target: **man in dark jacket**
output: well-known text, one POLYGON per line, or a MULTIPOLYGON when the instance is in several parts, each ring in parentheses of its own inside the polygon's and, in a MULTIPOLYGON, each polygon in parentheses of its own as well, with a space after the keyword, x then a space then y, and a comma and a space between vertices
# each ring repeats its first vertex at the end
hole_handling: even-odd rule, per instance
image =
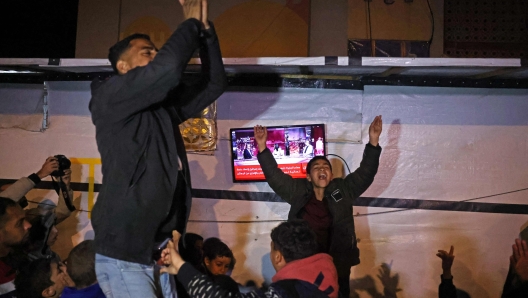
POLYGON ((201 111, 216 100, 223 92, 227 85, 218 40, 213 26, 207 19, 207 2, 203 0, 180 0, 186 20, 177 29, 158 52, 148 36, 140 34, 131 35, 110 48, 109 58, 117 75, 104 81, 96 80, 92 83, 92 98, 90 104, 92 120, 96 127, 96 139, 102 160, 103 183, 92 213, 92 223, 95 232, 96 262, 97 277, 105 294, 113 293, 113 297, 154 297, 158 288, 154 276, 152 255, 157 243, 170 236, 174 228, 183 234, 191 206, 191 182, 185 149, 178 125, 201 111), (201 78, 193 83, 182 81, 182 74, 189 60, 199 47, 202 69, 201 78))
POLYGON ((276 272, 268 289, 254 291, 244 294, 230 292, 214 285, 205 275, 201 274, 190 264, 185 262, 177 252, 174 243, 178 242, 179 236, 176 232, 172 241, 162 254, 162 258, 167 267, 162 270, 171 274, 177 274, 178 279, 192 297, 227 297, 250 298, 321 298, 325 297, 338 298, 337 272, 330 256, 324 253, 317 253, 318 247, 314 234, 305 221, 291 221, 282 223, 271 231, 270 260, 276 272))
POLYGON ((366 146, 360 166, 355 172, 349 174, 344 178, 337 178, 333 179, 331 165, 327 158, 323 156, 316 156, 309 162, 306 169, 307 179, 294 179, 279 168, 269 149, 266 145, 267 137, 267 131, 265 127, 255 125, 254 134, 259 150, 257 157, 267 181, 271 188, 284 200, 291 205, 287 220, 302 219, 306 220, 316 235, 320 251, 330 254, 333 258, 338 273, 340 291, 344 297, 349 297, 350 287, 350 268, 360 263, 353 217, 353 202, 358 197, 371 185, 377 172, 381 148, 378 143, 382 128, 382 116, 376 116, 369 128, 369 142, 366 146))

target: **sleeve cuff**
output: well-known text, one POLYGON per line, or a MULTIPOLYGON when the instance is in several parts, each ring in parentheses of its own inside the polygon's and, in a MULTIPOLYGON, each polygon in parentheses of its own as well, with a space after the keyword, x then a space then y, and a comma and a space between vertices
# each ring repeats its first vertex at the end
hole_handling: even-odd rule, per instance
POLYGON ((41 182, 41 180, 37 174, 34 173, 28 176, 28 178, 36 185, 41 182))
POLYGON ((379 142, 377 146, 373 146, 369 141, 366 145, 366 147, 369 147, 374 149, 381 150, 381 145, 380 147, 379 142))
POLYGON ((203 40, 208 40, 216 36, 216 32, 213 23, 210 21, 208 21, 210 28, 208 29, 203 29, 202 27, 200 34, 200 38, 205 39, 203 40))
POLYGON ((267 150, 268 151, 270 151, 269 148, 264 149, 262 152, 258 152, 257 155, 258 156, 262 154, 265 154, 263 153, 267 150))

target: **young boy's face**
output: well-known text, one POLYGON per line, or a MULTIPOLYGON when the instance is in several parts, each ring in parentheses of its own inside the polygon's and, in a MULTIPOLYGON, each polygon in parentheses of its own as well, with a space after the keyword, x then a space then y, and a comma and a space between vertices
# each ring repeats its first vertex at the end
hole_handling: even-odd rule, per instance
POLYGON ((315 161, 312 165, 310 172, 307 176, 308 181, 312 182, 313 186, 316 188, 326 188, 332 179, 333 177, 332 173, 331 168, 327 161, 321 159, 315 161))
POLYGON ((232 259, 228 257, 222 256, 218 256, 211 260, 207 257, 204 258, 204 262, 207 268, 211 274, 216 275, 226 275, 228 271, 231 264, 232 259))
POLYGON ((61 262, 51 262, 50 267, 51 265, 51 281, 54 283, 52 287, 53 287, 56 293, 62 293, 65 287, 74 287, 75 285, 67 273, 67 269, 65 265, 61 262))

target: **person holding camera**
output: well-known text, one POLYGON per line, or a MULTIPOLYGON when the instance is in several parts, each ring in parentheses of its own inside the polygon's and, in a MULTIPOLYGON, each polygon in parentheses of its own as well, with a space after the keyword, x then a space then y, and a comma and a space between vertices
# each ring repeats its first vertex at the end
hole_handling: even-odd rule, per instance
POLYGON ((32 174, 27 177, 23 177, 12 184, 8 184, 0 186, 0 197, 8 198, 13 200, 17 202, 23 199, 27 193, 37 185, 41 180, 45 178, 58 169, 59 165, 57 159, 53 156, 49 156, 46 160, 40 170, 32 174))
POLYGON ((51 175, 63 175, 61 179, 64 183, 64 187, 67 191, 69 198, 73 198, 73 192, 70 187, 71 175, 69 160, 61 162, 57 156, 50 156, 45 161, 40 170, 11 184, 3 185, 0 189, 0 221, 2 225, 0 232, 0 293, 14 293, 14 286, 13 281, 17 270, 34 258, 55 254, 48 248, 55 242, 58 232, 55 225, 68 217, 71 213, 64 199, 64 193, 60 192, 57 207, 53 204, 42 204, 38 207, 25 211, 21 209, 28 205, 25 195, 31 190, 43 179, 51 175), (44 208, 51 205, 55 209, 44 208), (38 218, 30 215, 38 214, 38 218), (40 223, 32 226, 35 221, 40 223), (36 239, 40 241, 31 241, 36 239))
POLYGON ((180 0, 185 20, 158 51, 148 35, 134 34, 120 41, 110 48, 108 57, 116 75, 106 80, 93 80, 91 87, 92 96, 89 106, 96 131, 96 139, 102 162, 103 181, 96 203, 92 211, 92 223, 95 234, 96 260, 96 271, 101 287, 106 294, 115 297, 155 297, 160 290, 167 290, 165 281, 158 282, 155 271, 154 253, 163 241, 170 237, 174 229, 184 233, 192 202, 190 174, 183 140, 178 125, 196 115, 216 100, 228 85, 222 61, 218 39, 212 23, 207 20, 207 0, 180 0), (201 75, 192 82, 182 76, 189 60, 198 48, 202 65, 201 75))
POLYGON ((73 196, 73 191, 70 186, 71 182, 71 162, 63 155, 49 156, 45 161, 40 170, 26 177, 21 178, 12 184, 5 184, 0 187, 0 197, 8 198, 18 203, 23 208, 28 206, 26 195, 31 190, 44 179, 49 176, 59 185, 59 190, 62 186, 63 191, 57 191, 59 196, 58 201, 56 205, 49 200, 45 200, 38 207, 48 209, 52 209, 56 217, 56 224, 61 222, 71 215, 72 211, 75 210, 72 204, 73 196), (53 208, 47 208, 48 206, 53 208))

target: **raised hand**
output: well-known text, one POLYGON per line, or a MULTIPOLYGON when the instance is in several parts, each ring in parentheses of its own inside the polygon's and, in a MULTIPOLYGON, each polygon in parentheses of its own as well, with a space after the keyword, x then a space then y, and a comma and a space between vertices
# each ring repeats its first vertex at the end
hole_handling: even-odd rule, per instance
POLYGON ((160 273, 168 273, 174 275, 176 275, 181 267, 185 262, 181 257, 177 250, 177 246, 181 235, 177 230, 172 231, 173 239, 167 243, 167 247, 162 251, 161 258, 162 262, 167 266, 160 269, 160 273))
POLYGON ((41 179, 45 178, 53 172, 59 169, 59 165, 57 159, 53 156, 49 156, 46 160, 41 169, 36 173, 39 177, 41 179))
POLYGON ((449 279, 452 278, 451 271, 451 269, 455 256, 453 255, 454 251, 454 247, 452 246, 451 245, 449 253, 443 250, 438 250, 437 256, 442 259, 443 278, 449 279))
POLYGON ((202 1, 204 0, 179 0, 180 4, 182 5, 184 17, 185 20, 192 18, 194 18, 200 21, 202 21, 202 1))
POLYGON ((374 119, 369 128, 369 141, 373 146, 377 146, 379 142, 379 137, 382 131, 382 117, 383 116, 379 115, 374 118, 374 119))
POLYGON ((254 125, 254 137, 256 142, 259 150, 259 153, 265 150, 266 149, 267 133, 267 128, 260 125, 256 125, 255 127, 254 125))
POLYGON ((525 240, 516 239, 514 245, 512 246, 513 254, 511 258, 513 268, 520 279, 524 281, 528 281, 528 246, 525 240))

